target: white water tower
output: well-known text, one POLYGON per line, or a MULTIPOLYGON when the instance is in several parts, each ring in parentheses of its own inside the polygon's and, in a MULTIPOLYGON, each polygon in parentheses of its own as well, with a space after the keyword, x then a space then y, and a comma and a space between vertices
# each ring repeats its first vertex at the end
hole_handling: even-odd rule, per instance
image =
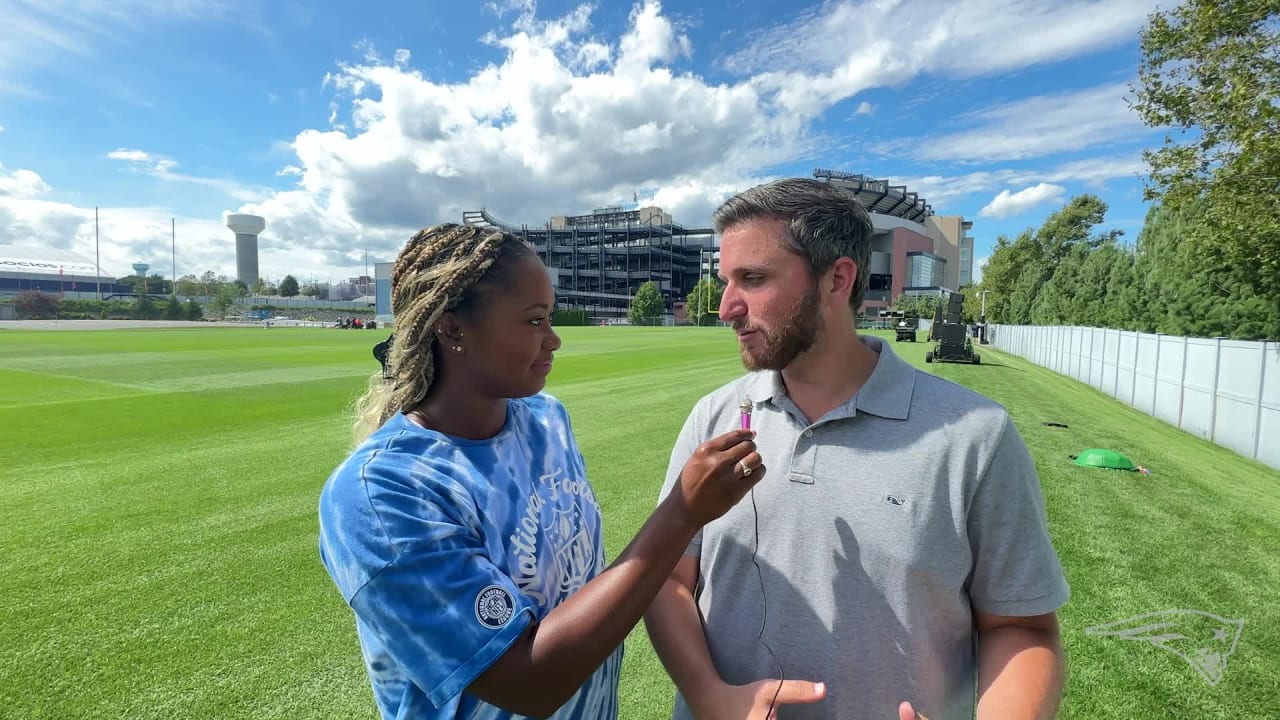
POLYGON ((243 214, 232 214, 227 217, 226 226, 235 233, 236 248, 237 279, 252 289, 259 278, 258 257, 258 236, 265 228, 265 219, 259 216, 243 214))

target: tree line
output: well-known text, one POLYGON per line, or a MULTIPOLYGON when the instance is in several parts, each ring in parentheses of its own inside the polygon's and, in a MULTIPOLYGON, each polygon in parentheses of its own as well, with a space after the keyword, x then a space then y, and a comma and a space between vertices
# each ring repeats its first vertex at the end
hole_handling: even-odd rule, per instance
POLYGON ((1036 230, 1027 229, 1012 239, 1001 235, 984 269, 981 283, 964 289, 966 317, 979 318, 982 292, 986 291, 986 315, 988 322, 1019 325, 1077 325, 1200 337, 1226 337, 1236 339, 1280 339, 1280 304, 1270 282, 1261 277, 1255 261, 1242 263, 1232 258, 1230 250, 1217 242, 1198 242, 1196 224, 1205 222, 1202 210, 1152 206, 1135 244, 1124 244, 1120 230, 1097 232, 1108 206, 1097 197, 1089 194, 1073 198, 1036 230))
POLYGON ((1007 324, 1082 325, 1191 336, 1242 339, 1280 339, 1280 8, 1274 0, 1190 0, 1170 10, 1152 14, 1140 36, 1141 54, 1134 107, 1146 125, 1168 129, 1163 145, 1143 152, 1149 170, 1143 198, 1153 201, 1135 243, 1125 243, 1119 231, 1097 232, 1108 206, 1093 194, 1075 197, 1037 229, 998 239, 977 286, 966 288, 966 316, 977 319, 982 292, 986 291, 988 321, 1007 324))

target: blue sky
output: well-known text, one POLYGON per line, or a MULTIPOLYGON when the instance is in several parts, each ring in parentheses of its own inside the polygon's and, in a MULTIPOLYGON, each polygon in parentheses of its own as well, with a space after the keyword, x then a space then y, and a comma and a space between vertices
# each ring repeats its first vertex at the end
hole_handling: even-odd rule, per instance
POLYGON ((209 270, 234 276, 234 245, 221 220, 227 212, 256 212, 268 218, 259 259, 264 276, 341 279, 362 271, 366 245, 374 260, 389 260, 414 230, 482 206, 506 221, 532 224, 605 205, 658 204, 685 225, 702 225, 722 198, 763 180, 828 168, 892 179, 923 195, 939 214, 961 214, 974 221, 977 258, 986 257, 997 236, 1037 225, 1072 195, 1093 191, 1109 204, 1108 224, 1135 239, 1143 218, 1141 149, 1158 145, 1164 134, 1145 127, 1126 104, 1139 58, 1137 35, 1153 2, 834 0, 812 5, 732 0, 580 4, 530 1, 349 3, 327 10, 292 0, 0 0, 0 190, 0 243, 39 244, 94 255, 94 206, 100 207, 103 268, 120 275, 138 258, 169 272, 170 217, 176 218, 179 274, 209 270))

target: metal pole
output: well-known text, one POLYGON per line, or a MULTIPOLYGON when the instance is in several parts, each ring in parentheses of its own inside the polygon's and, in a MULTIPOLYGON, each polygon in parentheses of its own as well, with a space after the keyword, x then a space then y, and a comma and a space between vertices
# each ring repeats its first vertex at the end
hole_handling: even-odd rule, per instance
POLYGON ((176 219, 171 217, 171 250, 172 272, 172 279, 171 296, 176 298, 176 284, 177 280, 176 271, 176 219))
POLYGON ((98 301, 102 300, 100 273, 99 231, 98 230, 98 208, 95 206, 95 261, 97 281, 97 289, 98 301))

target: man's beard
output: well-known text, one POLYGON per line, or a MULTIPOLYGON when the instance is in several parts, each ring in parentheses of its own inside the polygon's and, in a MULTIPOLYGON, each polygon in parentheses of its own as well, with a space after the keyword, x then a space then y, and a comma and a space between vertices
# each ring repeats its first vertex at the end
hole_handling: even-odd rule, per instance
POLYGON ((767 370, 782 370, 795 360, 800 354, 810 349, 816 340, 820 326, 818 307, 818 290, 815 283, 796 303, 786 315, 779 326, 775 329, 753 328, 763 340, 763 348, 753 353, 745 344, 740 351, 744 366, 748 371, 767 370))

